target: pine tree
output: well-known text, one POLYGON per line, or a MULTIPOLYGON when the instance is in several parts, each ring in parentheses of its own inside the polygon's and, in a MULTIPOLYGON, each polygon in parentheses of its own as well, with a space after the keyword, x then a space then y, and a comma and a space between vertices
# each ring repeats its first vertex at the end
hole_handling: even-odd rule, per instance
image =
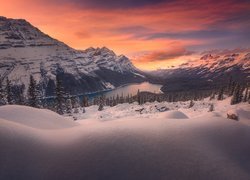
POLYGON ((6 94, 7 98, 6 96, 7 100, 8 105, 9 104, 13 104, 14 102, 13 94, 12 91, 12 87, 11 82, 8 78, 7 76, 6 83, 6 94))
POLYGON ((65 106, 64 93, 61 80, 60 79, 58 75, 56 77, 56 90, 55 88, 56 96, 56 109, 57 113, 62 115, 64 112, 65 106))
POLYGON ((241 98, 241 89, 239 84, 237 84, 234 90, 233 96, 231 100, 231 105, 233 105, 239 103, 241 98))
POLYGON ((232 96, 236 87, 236 83, 234 82, 232 82, 231 85, 231 87, 229 91, 229 96, 232 96))
POLYGON ((210 104, 209 108, 209 112, 215 111, 214 110, 214 105, 212 104, 210 104))
POLYGON ((7 104, 6 94, 5 90, 3 86, 2 80, 0 78, 0 106, 3 105, 7 104))
POLYGON ((83 107, 88 107, 89 105, 88 101, 88 97, 86 96, 84 96, 83 99, 83 107))
POLYGON ((140 92, 140 90, 138 88, 137 95, 137 101, 140 106, 142 103, 142 98, 140 92))
POLYGON ((210 97, 210 101, 211 100, 215 99, 215 93, 213 92, 210 97))
POLYGON ((223 100, 224 88, 221 88, 219 91, 219 93, 217 99, 218 100, 223 100))
POLYGON ((248 96, 247 100, 250 105, 250 90, 248 96))
POLYGON ((247 102, 248 98, 248 88, 246 88, 245 90, 244 99, 243 97, 243 102, 247 102))
POLYGON ((100 103, 98 109, 98 111, 102 111, 104 108, 104 97, 100 97, 100 103))
POLYGON ((32 107, 38 107, 38 105, 37 100, 38 102, 36 87, 36 85, 37 87, 36 82, 32 75, 30 77, 30 81, 28 89, 28 105, 32 107))
POLYGON ((23 105, 25 104, 25 100, 24 91, 25 87, 23 84, 22 86, 18 86, 15 92, 16 96, 16 104, 23 105))
POLYGON ((85 113, 86 111, 84 106, 82 109, 82 113, 85 113))
POLYGON ((229 97, 232 89, 233 83, 232 76, 230 76, 228 85, 227 90, 229 97))
POLYGON ((72 104, 71 99, 68 95, 66 102, 66 113, 71 116, 72 114, 72 104))
POLYGON ((189 108, 192 108, 194 105, 193 99, 192 101, 191 99, 189 106, 189 108))
POLYGON ((73 97, 72 102, 72 106, 74 109, 74 113, 77 113, 75 114, 79 113, 80 101, 78 96, 74 96, 76 97, 73 97))

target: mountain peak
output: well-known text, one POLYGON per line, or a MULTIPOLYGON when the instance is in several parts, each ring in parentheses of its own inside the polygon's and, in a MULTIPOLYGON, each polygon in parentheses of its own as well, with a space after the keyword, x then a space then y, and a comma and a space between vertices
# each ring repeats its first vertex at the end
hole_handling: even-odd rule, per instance
POLYGON ((16 85, 24 85, 27 89, 29 81, 29 76, 33 75, 36 80, 41 86, 47 95, 53 95, 53 86, 55 83, 55 75, 59 73, 63 80, 65 90, 73 94, 103 90, 112 87, 116 87, 124 84, 143 81, 144 79, 140 73, 132 64, 129 59, 124 56, 118 56, 111 50, 106 47, 96 48, 91 47, 85 50, 76 50, 58 41, 43 33, 25 20, 11 19, 0 17, 0 77, 7 77, 16 85))
POLYGON ((58 41, 45 34, 25 20, 23 19, 14 19, 8 18, 1 16, 0 19, 0 33, 1 31, 0 38, 0 49, 7 49, 13 47, 41 46, 54 45, 59 45, 62 43, 58 41))

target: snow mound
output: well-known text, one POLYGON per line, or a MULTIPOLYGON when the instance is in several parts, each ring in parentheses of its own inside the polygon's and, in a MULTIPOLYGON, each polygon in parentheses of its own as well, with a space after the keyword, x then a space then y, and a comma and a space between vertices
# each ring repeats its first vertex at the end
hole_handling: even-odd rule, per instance
POLYGON ((182 112, 180 111, 166 111, 168 112, 164 113, 164 117, 168 119, 188 119, 188 116, 182 112))
POLYGON ((49 110, 32 108, 32 107, 23 106, 15 105, 6 105, 8 106, 4 106, 0 107, 0 118, 4 119, 5 120, 13 122, 27 126, 40 129, 56 129, 73 127, 79 124, 75 122, 57 114, 56 113, 49 110))
MULTIPOLYGON (((91 119, 86 119, 92 122, 70 128, 44 129, 31 128, 35 124, 37 128, 41 120, 47 123, 52 122, 52 128, 61 126, 67 121, 62 117, 50 111, 18 106, 5 106, 0 108, 0 153, 1 157, 0 166, 0 179, 34 179, 38 180, 71 179, 79 180, 86 179, 104 179, 114 180, 119 179, 128 180, 133 179, 142 180, 165 179, 208 179, 219 180, 223 179, 234 180, 241 180, 250 179, 250 158, 249 154, 250 150, 250 127, 242 123, 229 120, 224 117, 211 117, 212 113, 207 112, 202 116, 194 118, 190 117, 188 121, 184 120, 167 120, 166 116, 173 119, 187 116, 180 111, 171 111, 163 113, 159 113, 160 117, 142 118, 142 116, 128 117, 114 121, 107 121, 103 122, 91 119)), ((249 107, 238 107, 239 114, 246 114, 250 113, 249 107)))
POLYGON ((248 110, 242 108, 238 108, 237 110, 236 108, 236 114, 238 114, 241 120, 249 120, 250 122, 250 111, 246 111, 248 110))

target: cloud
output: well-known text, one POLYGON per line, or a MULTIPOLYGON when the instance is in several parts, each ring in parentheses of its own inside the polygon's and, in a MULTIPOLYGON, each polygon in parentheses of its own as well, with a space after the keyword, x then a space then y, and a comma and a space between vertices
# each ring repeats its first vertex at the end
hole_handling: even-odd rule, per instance
POLYGON ((192 55, 194 52, 186 50, 187 49, 179 47, 177 48, 172 48, 168 50, 156 51, 148 52, 134 59, 134 61, 142 63, 143 62, 152 62, 163 61, 167 61, 171 60, 184 56, 192 55))
POLYGON ((170 2, 174 0, 64 0, 62 1, 70 3, 81 7, 99 9, 124 9, 137 8, 146 6, 153 5, 165 2, 170 2))
POLYGON ((201 55, 210 54, 214 54, 223 56, 226 55, 238 53, 250 53, 250 48, 236 48, 234 49, 216 49, 207 51, 203 51, 201 54, 201 55))
POLYGON ((81 39, 90 38, 91 37, 90 33, 82 31, 78 32, 75 33, 76 37, 81 39))
POLYGON ((175 63, 179 60, 186 59, 182 55, 190 54, 190 51, 202 52, 206 50, 218 49, 233 49, 237 47, 250 47, 250 4, 249 0, 177 0, 91 0, 27 0, 23 1, 17 0, 10 0, 2 2, 0 8, 1 15, 13 18, 22 18, 27 20, 47 34, 66 43, 76 49, 85 49, 91 46, 96 47, 100 47, 105 46, 110 48, 118 54, 123 54, 133 59, 133 55, 138 55, 136 59, 142 62, 141 67, 147 65, 143 62, 152 62, 147 68, 155 67, 158 62, 161 66, 165 61, 169 65, 171 60, 175 63), (173 48, 171 42, 177 42, 181 45, 173 48))

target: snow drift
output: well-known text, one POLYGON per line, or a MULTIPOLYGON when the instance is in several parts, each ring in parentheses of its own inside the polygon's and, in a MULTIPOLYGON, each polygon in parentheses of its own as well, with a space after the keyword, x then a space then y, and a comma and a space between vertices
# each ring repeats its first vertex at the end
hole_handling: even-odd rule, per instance
MULTIPOLYGON (((201 116, 197 118, 192 118, 187 121, 177 121, 172 119, 162 118, 140 118, 120 119, 116 121, 110 121, 102 122, 94 121, 94 123, 75 126, 70 128, 50 129, 41 128, 33 125, 27 126, 31 121, 30 117, 29 122, 17 120, 23 118, 17 118, 15 114, 3 115, 4 112, 17 112, 20 108, 28 112, 32 111, 33 120, 37 122, 42 120, 41 116, 47 111, 24 107, 7 106, 0 109, 1 118, 0 121, 0 152, 1 156, 0 167, 0 179, 92 179, 114 180, 121 179, 141 179, 145 180, 164 179, 229 179, 246 180, 250 178, 250 158, 249 154, 250 150, 250 126, 234 121, 229 120, 222 117, 213 117, 201 116)), ((55 116, 51 113, 49 120, 54 121, 55 116)))
POLYGON ((178 111, 168 111, 164 113, 164 117, 168 119, 188 119, 188 116, 182 112, 178 111))
POLYGON ((73 122, 73 121, 63 117, 52 111, 44 109, 37 109, 35 108, 16 105, 10 105, 8 106, 4 106, 0 107, 0 118, 17 123, 31 127, 41 129, 54 129, 72 127, 77 125, 78 123, 73 122))

